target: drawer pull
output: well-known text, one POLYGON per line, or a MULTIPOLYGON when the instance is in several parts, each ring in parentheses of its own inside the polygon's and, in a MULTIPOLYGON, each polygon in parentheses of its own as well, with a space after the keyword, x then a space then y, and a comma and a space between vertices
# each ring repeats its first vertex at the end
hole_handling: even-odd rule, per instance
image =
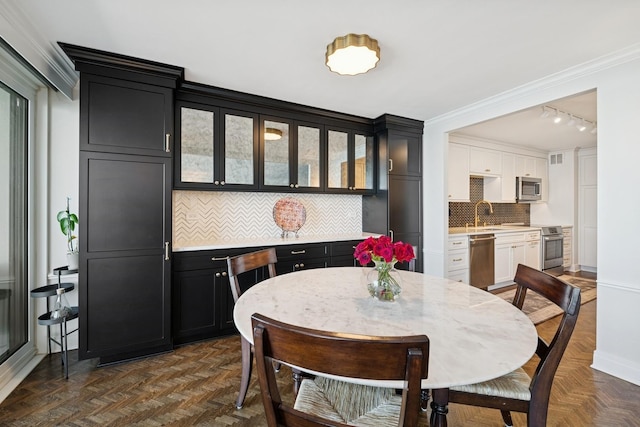
POLYGON ((165 248, 165 261, 169 261, 169 248, 170 244, 169 242, 165 242, 164 244, 165 248))
POLYGON ((455 262, 462 261, 462 258, 457 258, 452 260, 455 262))
POLYGON ((306 252, 306 250, 302 250, 298 251, 293 251, 289 252, 293 255, 298 254, 305 254, 306 252))
POLYGON ((168 132, 165 136, 165 152, 169 153, 170 151, 170 136, 171 136, 168 132))
POLYGON ((225 261, 230 257, 226 256, 228 257, 214 257, 210 259, 213 261, 225 261))
POLYGON ((460 245, 463 243, 460 241, 456 241, 458 242, 452 242, 453 245, 460 245))

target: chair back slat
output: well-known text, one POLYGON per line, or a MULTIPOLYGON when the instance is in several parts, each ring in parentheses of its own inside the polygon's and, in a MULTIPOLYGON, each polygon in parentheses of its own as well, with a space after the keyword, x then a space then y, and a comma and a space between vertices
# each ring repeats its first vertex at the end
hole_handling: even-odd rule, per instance
POLYGON ((403 380, 405 385, 403 389, 404 420, 399 425, 411 426, 416 424, 420 406, 421 380, 427 377, 428 371, 429 339, 424 335, 397 337, 379 337, 325 332, 282 323, 259 314, 253 314, 252 320, 256 361, 267 419, 277 420, 284 425, 334 425, 336 423, 326 424, 317 418, 286 407, 280 399, 273 370, 268 368, 274 360, 306 371, 333 376, 375 380, 403 380), (289 420, 290 424, 285 424, 282 420, 289 420))

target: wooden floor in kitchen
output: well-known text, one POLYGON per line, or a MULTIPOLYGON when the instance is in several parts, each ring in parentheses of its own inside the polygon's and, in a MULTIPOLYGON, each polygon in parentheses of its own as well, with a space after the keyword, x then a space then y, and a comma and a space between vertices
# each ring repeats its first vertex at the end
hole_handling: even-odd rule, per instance
MULTIPOLYGON (((47 356, 25 380, 0 406, 0 425, 5 426, 193 426, 266 426, 257 381, 254 375, 244 408, 238 411, 234 404, 239 384, 241 359, 238 336, 184 346, 166 354, 97 369, 95 360, 77 362, 74 351, 68 380, 64 380, 59 355, 47 356)), ((551 397, 548 426, 640 426, 640 387, 590 368, 595 344, 596 300, 583 305, 576 329, 557 373, 551 397)), ((499 411, 450 405, 448 418, 449 426, 502 426, 499 411)), ((543 336, 557 323, 557 318, 543 323, 537 327, 543 336)), ((288 385, 291 381, 289 372, 284 368, 279 372, 279 380, 288 385)), ((514 414, 515 426, 526 426, 526 417, 521 414, 514 414)), ((420 426, 428 426, 428 413, 422 413, 420 426)))

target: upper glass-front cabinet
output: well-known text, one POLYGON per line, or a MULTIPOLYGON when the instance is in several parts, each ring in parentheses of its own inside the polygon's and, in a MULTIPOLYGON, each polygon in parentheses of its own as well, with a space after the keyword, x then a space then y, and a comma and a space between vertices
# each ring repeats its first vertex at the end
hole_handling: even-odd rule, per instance
POLYGON ((178 118, 177 123, 180 149, 176 156, 176 188, 257 189, 256 171, 258 143, 257 135, 258 124, 257 115, 188 104, 183 104, 178 107, 178 118))
POLYGON ((328 130, 327 135, 328 155, 327 175, 328 179, 327 190, 338 190, 342 192, 346 190, 364 192, 373 192, 375 188, 374 176, 374 136, 348 131, 328 130))
POLYGON ((278 119, 262 118, 261 132, 263 142, 262 149, 263 164, 262 188, 266 189, 283 190, 287 187, 289 190, 302 189, 307 191, 320 190, 323 186, 321 167, 322 139, 322 130, 321 126, 278 119))

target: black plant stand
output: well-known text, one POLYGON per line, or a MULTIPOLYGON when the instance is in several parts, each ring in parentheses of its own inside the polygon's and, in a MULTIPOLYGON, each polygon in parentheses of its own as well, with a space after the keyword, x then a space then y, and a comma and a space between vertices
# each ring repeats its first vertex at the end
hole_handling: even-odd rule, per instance
POLYGON ((65 378, 68 378, 68 350, 67 337, 69 333, 77 332, 77 328, 71 331, 67 331, 67 321, 78 318, 78 307, 71 307, 71 312, 66 316, 58 318, 51 318, 50 297, 55 296, 58 288, 63 288, 65 293, 74 289, 74 283, 61 283, 61 276, 77 273, 78 269, 70 270, 65 266, 56 268, 52 271, 58 276, 58 283, 53 285, 48 285, 33 289, 30 293, 32 298, 46 298, 47 313, 38 316, 38 324, 47 326, 47 332, 48 354, 51 355, 51 341, 61 347, 61 359, 62 363, 65 368, 65 378), (50 329, 52 325, 60 325, 60 342, 52 338, 50 329))

